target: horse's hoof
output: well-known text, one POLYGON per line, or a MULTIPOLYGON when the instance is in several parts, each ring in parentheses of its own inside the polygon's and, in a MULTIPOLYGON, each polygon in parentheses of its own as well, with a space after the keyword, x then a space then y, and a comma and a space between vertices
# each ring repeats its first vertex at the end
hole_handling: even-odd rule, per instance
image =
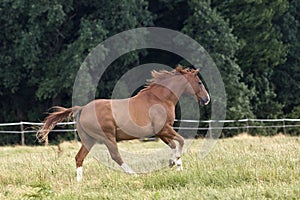
POLYGON ((183 169, 182 165, 177 165, 177 171, 183 171, 183 169))
POLYGON ((138 174, 133 171, 131 172, 126 172, 126 174, 136 177, 138 177, 138 174))
POLYGON ((136 177, 140 176, 139 175, 135 173, 130 175, 132 175, 132 176, 136 177))
POLYGON ((169 161, 169 167, 171 168, 175 165, 175 161, 171 159, 169 161))

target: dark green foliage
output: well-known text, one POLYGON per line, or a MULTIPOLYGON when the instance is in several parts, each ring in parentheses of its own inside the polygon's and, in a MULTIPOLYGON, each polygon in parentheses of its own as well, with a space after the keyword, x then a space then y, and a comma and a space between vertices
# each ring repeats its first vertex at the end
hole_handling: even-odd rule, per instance
POLYGON ((244 73, 243 79, 254 94, 251 100, 251 105, 253 112, 257 118, 275 118, 281 115, 282 104, 276 99, 276 94, 274 90, 274 85, 271 79, 275 67, 285 62, 286 59, 287 47, 282 41, 282 33, 278 30, 274 24, 274 21, 282 18, 288 7, 288 3, 287 0, 277 0, 273 1, 263 0, 259 1, 251 0, 242 1, 234 0, 229 0, 227 1, 214 1, 215 7, 221 12, 224 17, 229 19, 230 23, 233 28, 233 32, 238 38, 240 45, 236 58, 239 65, 242 69, 244 73))
MULTIPOLYGON (((294 0, 290 1, 290 5, 288 10, 283 17, 275 21, 277 28, 283 33, 282 41, 288 48, 287 56, 286 61, 274 69, 274 73, 272 79, 275 85, 275 89, 278 99, 283 105, 283 111, 285 115, 291 116, 290 112, 294 113, 297 109, 296 107, 300 105, 300 66, 299 68, 300 60, 300 21, 299 23, 300 15, 300 1, 294 0)), ((293 117, 299 118, 300 112, 293 117)))
MULTIPOLYGON (((243 77, 243 73, 236 61, 235 55, 239 45, 237 38, 233 35, 228 23, 214 10, 210 8, 210 5, 204 1, 198 1, 190 1, 189 7, 191 8, 191 15, 186 21, 183 31, 184 32, 199 42, 208 52, 213 59, 221 73, 225 86, 227 97, 227 118, 234 119, 253 117, 250 108, 249 99, 252 94, 245 84, 241 79, 243 77)), ((204 67, 210 67, 209 65, 204 67)))
MULTIPOLYGON (((29 120, 36 121, 44 117, 40 115, 53 105, 71 106, 71 101, 72 89, 77 71, 89 51, 98 44, 108 37, 119 32, 135 27, 151 25, 151 17, 149 11, 147 11, 147 2, 126 0, 122 1, 56 1, 52 2, 44 1, 21 1, 3 0, 0 5, 0 22, 3 27, 0 31, 1 42, 0 53, 0 77, 2 81, 0 83, 0 95, 1 103, 0 108, 4 111, 0 117, 0 121, 8 121, 29 120)), ((136 53, 123 58, 118 64, 120 65, 126 63, 127 67, 138 59, 136 53)), ((109 76, 105 81, 115 81, 115 77, 109 76)), ((106 88, 100 88, 102 91, 106 88)))

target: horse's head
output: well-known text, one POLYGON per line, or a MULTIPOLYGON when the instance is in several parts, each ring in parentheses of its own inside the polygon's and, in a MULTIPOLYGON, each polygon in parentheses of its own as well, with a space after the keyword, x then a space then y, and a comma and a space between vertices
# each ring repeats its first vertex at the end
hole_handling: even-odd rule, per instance
POLYGON ((200 69, 193 70, 195 69, 182 69, 182 67, 180 66, 175 69, 182 74, 188 82, 187 86, 185 89, 184 93, 190 94, 195 96, 194 97, 202 104, 207 105, 210 101, 210 97, 204 85, 198 76, 199 70, 200 69))

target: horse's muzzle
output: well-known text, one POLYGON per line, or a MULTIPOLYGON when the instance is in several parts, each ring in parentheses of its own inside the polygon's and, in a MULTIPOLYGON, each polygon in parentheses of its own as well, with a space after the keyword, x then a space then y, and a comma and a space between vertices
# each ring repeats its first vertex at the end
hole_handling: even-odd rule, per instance
POLYGON ((210 98, 208 97, 206 98, 200 98, 199 102, 201 106, 202 105, 208 105, 210 101, 210 98))

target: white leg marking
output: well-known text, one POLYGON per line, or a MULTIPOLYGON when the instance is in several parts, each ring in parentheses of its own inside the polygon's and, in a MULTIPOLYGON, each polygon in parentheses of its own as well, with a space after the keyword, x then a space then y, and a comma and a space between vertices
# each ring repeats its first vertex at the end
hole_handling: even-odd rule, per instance
POLYGON ((129 174, 136 175, 136 173, 125 163, 124 162, 121 166, 121 167, 125 172, 129 174))
POLYGON ((174 150, 174 157, 176 158, 181 157, 180 153, 177 146, 176 147, 174 150))
POLYGON ((82 167, 78 167, 77 170, 77 181, 80 182, 82 181, 83 169, 82 167))
POLYGON ((179 171, 183 170, 182 164, 182 160, 181 157, 180 152, 177 146, 175 147, 177 148, 173 149, 173 156, 171 160, 169 162, 169 166, 171 167, 175 165, 176 163, 177 169, 179 171))
POLYGON ((182 159, 180 157, 176 162, 177 167, 177 171, 182 171, 183 169, 182 163, 182 159))
POLYGON ((177 145, 174 150, 173 148, 173 155, 172 159, 174 162, 175 165, 177 159, 175 158, 180 157, 178 150, 178 149, 177 145), (178 155, 179 155, 179 156, 178 157, 178 155))

